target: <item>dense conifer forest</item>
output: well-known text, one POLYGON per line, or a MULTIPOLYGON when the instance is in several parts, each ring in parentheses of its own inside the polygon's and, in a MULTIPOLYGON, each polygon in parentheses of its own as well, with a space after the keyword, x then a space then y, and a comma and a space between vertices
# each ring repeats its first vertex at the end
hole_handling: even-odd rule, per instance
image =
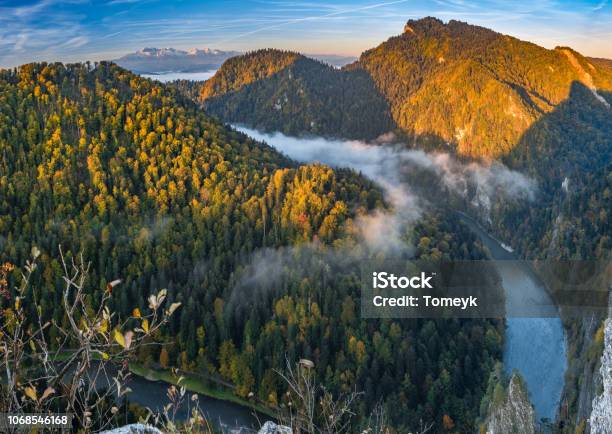
MULTIPOLYGON (((88 304, 96 307, 114 279, 123 280, 112 292, 111 308, 124 318, 132 314, 134 306, 145 309, 148 295, 166 287, 169 301, 183 305, 154 338, 165 345, 143 346, 136 361, 154 369, 175 367, 228 382, 239 397, 253 396, 272 409, 282 406, 287 387, 274 371, 283 369, 286 359, 308 358, 314 362, 317 377, 333 395, 352 390, 364 392, 356 420, 364 420, 379 403, 386 409, 392 425, 401 433, 414 428, 421 419, 462 431, 474 431, 488 375, 501 355, 503 329, 500 321, 476 320, 365 320, 360 318, 358 272, 333 258, 362 253, 354 221, 359 215, 387 206, 372 182, 353 172, 319 165, 299 165, 266 146, 217 122, 174 88, 143 79, 110 63, 61 65, 41 63, 0 71, 0 258, 18 265, 6 278, 16 282, 34 244, 40 251, 39 264, 31 283, 42 291, 39 308, 44 318, 65 321, 61 301, 62 273, 57 247, 61 245, 67 259, 82 254, 92 265, 86 287, 88 304), (266 254, 284 255, 279 268, 271 268, 267 277, 278 276, 272 283, 255 279, 254 259, 266 260, 266 254)), ((472 233, 450 214, 432 213, 403 236, 417 247, 417 258, 480 259, 487 255, 472 233)))
POLYGON ((374 139, 394 127, 388 105, 368 75, 363 70, 343 71, 321 62, 293 52, 265 49, 227 60, 213 77, 202 85, 198 99, 206 111, 217 116, 227 122, 244 123, 263 130, 283 132, 292 135, 304 134, 374 139))

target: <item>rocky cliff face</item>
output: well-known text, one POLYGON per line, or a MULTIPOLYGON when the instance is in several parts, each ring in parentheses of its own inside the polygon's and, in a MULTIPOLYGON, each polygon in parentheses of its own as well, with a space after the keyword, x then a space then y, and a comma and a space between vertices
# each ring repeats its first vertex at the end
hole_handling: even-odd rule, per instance
MULTIPOLYGON (((570 365, 568 369, 571 377, 573 371, 578 379, 576 382, 569 381, 569 387, 566 383, 566 393, 572 393, 571 387, 574 387, 577 394, 575 419, 578 423, 589 419, 592 409, 592 404, 597 393, 597 389, 599 382, 597 376, 597 364, 589 363, 586 356, 570 357, 570 365)), ((583 318, 580 323, 580 333, 576 338, 573 344, 574 348, 590 348, 593 344, 593 340, 600 322, 596 317, 592 316, 587 318, 583 318)), ((588 351, 580 350, 582 354, 588 351)))
POLYGON ((283 425, 278 425, 271 421, 267 421, 261 428, 258 432, 258 434, 292 434, 291 428, 283 425))
MULTIPOLYGON (((162 434, 162 431, 152 426, 138 423, 139 424, 132 424, 103 432, 102 434, 162 434)), ((257 433, 258 434, 292 434, 292 431, 290 427, 279 425, 271 421, 266 421, 257 433)), ((228 433, 245 434, 255 432, 247 428, 241 428, 234 431, 228 431, 228 433)))
POLYGON ((139 423, 135 423, 137 424, 132 424, 110 430, 102 432, 102 434, 162 434, 162 431, 152 426, 139 423))
POLYGON ((592 434, 607 434, 612 433, 612 317, 606 321, 605 330, 605 345, 603 354, 601 360, 600 374, 602 378, 603 389, 602 393, 593 399, 592 410, 590 418, 590 428, 592 434))
POLYGON ((504 434, 508 433, 527 434, 535 433, 535 414, 532 406, 529 400, 527 390, 520 377, 516 375, 513 375, 505 391, 497 390, 494 395, 493 401, 490 406, 489 415, 486 421, 486 432, 492 434, 504 434))

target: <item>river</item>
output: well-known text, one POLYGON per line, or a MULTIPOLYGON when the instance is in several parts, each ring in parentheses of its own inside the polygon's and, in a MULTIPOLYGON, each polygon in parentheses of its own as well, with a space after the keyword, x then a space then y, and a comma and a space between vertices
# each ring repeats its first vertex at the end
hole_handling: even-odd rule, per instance
MULTIPOLYGON (((271 418, 262 414, 247 406, 195 393, 198 398, 198 406, 206 418, 207 422, 216 427, 226 434, 255 434, 263 423, 271 418)), ((171 385, 161 380, 150 380, 132 373, 123 385, 131 390, 124 397, 128 402, 137 404, 152 411, 155 415, 163 415, 165 406, 169 405, 168 390, 171 385)), ((104 374, 98 371, 98 367, 95 365, 90 368, 89 379, 97 378, 96 384, 99 389, 111 389, 116 397, 116 386, 113 379, 117 374, 115 368, 107 367, 104 374)), ((186 391, 179 407, 174 415, 169 418, 177 421, 183 421, 189 418, 194 407, 193 392, 186 391)))
MULTIPOLYGON (((241 433, 254 432, 246 428, 256 430, 266 420, 271 418, 255 414, 257 413, 251 409, 232 402, 211 398, 197 393, 200 406, 209 422, 221 427, 225 433, 241 433)), ((155 412, 161 412, 164 406, 168 404, 167 392, 169 385, 161 381, 150 381, 142 377, 132 375, 127 385, 132 391, 128 394, 128 399, 155 412)), ((185 401, 176 414, 176 420, 184 420, 188 417, 192 403, 190 399, 193 393, 187 392, 185 401)))
POLYGON ((502 280, 506 295, 506 308, 509 314, 506 321, 506 330, 503 366, 509 375, 516 369, 525 380, 530 397, 538 418, 547 418, 553 421, 556 416, 564 384, 564 377, 567 366, 566 349, 566 340, 562 323, 546 289, 532 271, 527 262, 516 260, 515 255, 502 247, 500 242, 488 234, 472 219, 460 213, 462 221, 467 224, 489 250, 502 280), (521 312, 527 300, 531 306, 539 306, 541 317, 537 317, 537 312, 521 312))
MULTIPOLYGON (((538 419, 555 419, 564 383, 564 377, 567 366, 565 333, 558 312, 545 287, 533 273, 527 262, 520 261, 497 240, 484 231, 474 220, 462 214, 462 220, 477 234, 481 241, 490 251, 502 280, 506 298, 506 311, 508 312, 503 360, 505 370, 509 375, 516 369, 525 380, 538 419)), ((319 162, 338 167, 350 167, 366 175, 380 184, 394 207, 418 208, 418 202, 409 197, 398 199, 398 195, 410 196, 409 188, 401 188, 402 154, 386 146, 375 146, 356 141, 330 140, 318 137, 302 138, 288 137, 279 133, 267 134, 238 125, 237 129, 256 139, 263 141, 292 158, 302 162, 319 162)), ((419 211, 412 213, 405 209, 398 215, 418 215, 419 211)))

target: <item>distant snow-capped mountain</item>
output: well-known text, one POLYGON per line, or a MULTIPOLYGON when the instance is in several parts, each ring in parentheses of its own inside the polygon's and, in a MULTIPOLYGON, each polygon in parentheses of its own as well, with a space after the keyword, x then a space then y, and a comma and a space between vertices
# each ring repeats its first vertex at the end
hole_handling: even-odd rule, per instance
POLYGON ((187 51, 171 48, 144 48, 133 53, 127 54, 113 61, 123 67, 138 73, 185 72, 203 72, 216 69, 226 60, 231 57, 241 54, 235 51, 225 51, 207 48, 200 49, 194 48, 187 51))
POLYGON ((354 62, 358 59, 354 56, 349 56, 330 54, 304 54, 307 56, 321 61, 335 67, 341 67, 354 62))

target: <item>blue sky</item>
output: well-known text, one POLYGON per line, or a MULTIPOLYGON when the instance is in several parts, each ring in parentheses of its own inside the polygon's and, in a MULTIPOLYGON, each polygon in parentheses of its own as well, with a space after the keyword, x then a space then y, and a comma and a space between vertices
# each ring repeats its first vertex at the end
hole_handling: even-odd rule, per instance
POLYGON ((111 59, 144 47, 202 48, 207 47, 245 51, 265 47, 292 49, 307 53, 356 55, 393 35, 401 33, 404 23, 409 19, 432 15, 445 21, 456 19, 488 27, 551 48, 557 45, 568 45, 587 55, 612 58, 612 5, 606 0, 534 0, 528 1, 494 0, 342 0, 321 1, 313 0, 247 0, 205 1, 185 0, 179 1, 157 0, 38 0, 10 1, 0 0, 0 67, 10 67, 32 61, 73 61, 111 59))

